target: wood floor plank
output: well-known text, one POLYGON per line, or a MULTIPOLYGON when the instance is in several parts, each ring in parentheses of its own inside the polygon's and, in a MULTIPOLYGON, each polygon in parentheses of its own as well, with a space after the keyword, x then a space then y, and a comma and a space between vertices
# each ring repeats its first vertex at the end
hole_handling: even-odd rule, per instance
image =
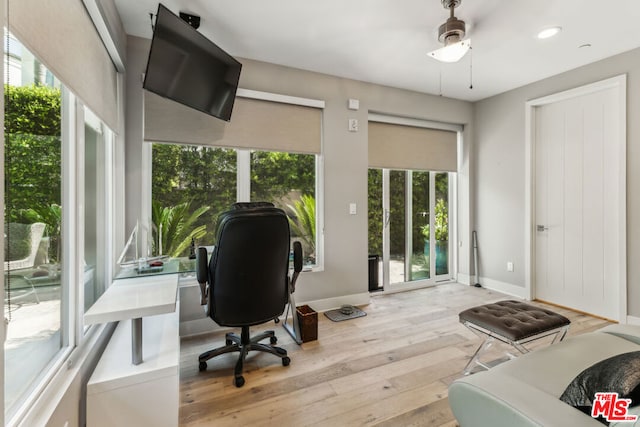
POLYGON ((426 404, 445 398, 447 394, 447 386, 439 381, 405 391, 399 391, 396 393, 391 393, 384 399, 369 399, 368 404, 351 408, 348 412, 344 412, 339 415, 321 421, 311 425, 324 426, 354 426, 373 425, 391 419, 399 413, 409 412, 426 404))
POLYGON ((444 398, 425 405, 408 412, 403 413, 380 423, 376 424, 376 427, 396 427, 400 426, 407 427, 419 427, 457 425, 448 403, 448 399, 444 398))
MULTIPOLYGON (((181 339, 180 376, 180 425, 184 427, 209 426, 350 426, 372 425, 387 426, 456 426, 448 404, 447 386, 462 375, 462 370, 481 341, 475 334, 459 323, 458 313, 470 307, 511 298, 493 291, 456 284, 445 285, 401 293, 372 295, 370 304, 363 308, 368 316, 341 322, 332 322, 319 312, 318 319, 318 340, 298 346, 279 325, 271 323, 251 328, 254 333, 273 328, 278 336, 278 344, 287 350, 292 361, 290 366, 283 367, 278 359, 268 354, 250 354, 245 365, 245 385, 241 389, 233 386, 233 369, 238 354, 226 354, 209 361, 207 372, 198 372, 198 354, 223 344, 227 329, 219 329, 209 334, 181 339)), ((570 336, 599 329, 609 322, 567 309, 532 302, 571 318, 570 336)), ((502 356, 505 349, 498 343, 488 356, 502 356)), ((549 343, 540 341, 529 346, 534 350, 549 343)))

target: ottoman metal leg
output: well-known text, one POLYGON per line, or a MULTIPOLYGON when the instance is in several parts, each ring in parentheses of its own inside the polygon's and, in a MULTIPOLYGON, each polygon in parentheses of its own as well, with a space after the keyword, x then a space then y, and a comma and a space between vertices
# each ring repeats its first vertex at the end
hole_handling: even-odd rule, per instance
POLYGON ((479 365, 488 370, 490 368, 478 359, 481 355, 483 353, 491 347, 494 341, 494 338, 489 336, 480 344, 471 358, 465 367, 463 371, 464 375, 469 375, 476 364, 479 365))

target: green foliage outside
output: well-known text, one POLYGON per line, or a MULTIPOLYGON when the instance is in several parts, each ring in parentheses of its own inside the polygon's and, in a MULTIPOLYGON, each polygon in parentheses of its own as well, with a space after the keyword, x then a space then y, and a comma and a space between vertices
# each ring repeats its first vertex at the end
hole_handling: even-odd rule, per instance
MULTIPOLYGON (((192 213, 203 207, 208 207, 193 222, 192 227, 206 226, 206 232, 200 237, 196 237, 196 244, 210 245, 215 243, 215 225, 219 214, 229 209, 237 199, 237 156, 235 150, 211 147, 200 147, 171 144, 153 144, 153 164, 152 185, 153 203, 163 207, 176 206, 187 201, 191 201, 187 212, 192 213)), ((269 201, 286 211, 289 205, 303 196, 315 197, 315 156, 310 155, 274 152, 251 152, 251 201, 269 201)), ((308 235, 295 235, 299 232, 292 228, 294 237, 304 239, 308 235)))
POLYGON ((384 218, 382 206, 382 169, 368 169, 368 253, 371 255, 377 255, 382 256, 382 235, 384 218))
MULTIPOLYGON (((449 236, 448 231, 448 210, 447 205, 444 199, 440 199, 436 202, 435 211, 436 214, 435 219, 435 228, 436 232, 435 236, 437 241, 448 241, 449 236)), ((430 224, 425 225, 421 226, 421 231, 426 241, 429 241, 430 237, 430 224)))
POLYGON ((284 209, 287 205, 280 201, 294 191, 300 194, 315 197, 315 156, 311 155, 279 152, 269 152, 253 151, 251 155, 251 201, 269 201, 284 209))
POLYGON ((162 242, 162 254, 173 257, 186 256, 189 254, 189 249, 192 239, 200 239, 206 234, 207 225, 194 226, 197 219, 210 209, 206 205, 192 210, 190 202, 184 202, 175 206, 167 207, 163 207, 155 200, 152 207, 152 219, 154 227, 152 235, 153 239, 153 254, 159 254, 160 244, 162 242))
POLYGON ((215 224, 218 215, 229 208, 236 200, 236 153, 232 150, 204 147, 187 146, 172 144, 153 144, 152 200, 154 213, 159 207, 166 208, 182 204, 188 201, 188 214, 194 213, 198 208, 207 207, 205 211, 194 220, 192 227, 206 227, 205 233, 197 238, 196 244, 210 245, 214 243, 215 224))
MULTIPOLYGON (((61 201, 61 94, 59 89, 42 86, 5 86, 5 223, 31 223, 41 221, 47 225, 47 232, 52 241, 49 255, 52 262, 59 261, 59 251, 57 243, 60 235, 61 201)), ((9 240, 14 241, 13 237, 9 234, 9 240)))
MULTIPOLYGON (((390 254, 405 254, 405 221, 406 177, 407 171, 390 170, 390 214, 386 219, 382 207, 382 169, 368 169, 368 240, 369 254, 376 254, 382 256, 382 235, 384 222, 388 221, 391 233, 390 244, 390 254)), ((428 211, 429 201, 429 184, 430 174, 426 171, 412 171, 412 189, 411 193, 413 206, 412 219, 413 253, 422 254, 424 247, 424 237, 428 237, 429 223, 428 211)), ((446 173, 437 173, 435 177, 435 187, 437 204, 435 209, 436 235, 436 240, 448 240, 448 177, 446 173)))
POLYGON ((303 244, 303 249, 305 254, 315 254, 316 220, 316 206, 315 197, 308 195, 303 195, 299 200, 294 202, 293 206, 289 204, 289 209, 290 213, 289 218, 292 234, 299 237, 303 244))

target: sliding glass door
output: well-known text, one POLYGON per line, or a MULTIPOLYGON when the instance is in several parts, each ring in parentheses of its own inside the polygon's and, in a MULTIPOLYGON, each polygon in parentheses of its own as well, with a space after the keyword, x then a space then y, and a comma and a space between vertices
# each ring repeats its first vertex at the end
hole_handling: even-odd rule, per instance
POLYGON ((426 284, 450 280, 451 263, 449 242, 450 196, 450 174, 445 172, 411 171, 371 168, 368 173, 369 191, 369 258, 378 260, 378 275, 381 287, 391 287, 413 283, 426 284))

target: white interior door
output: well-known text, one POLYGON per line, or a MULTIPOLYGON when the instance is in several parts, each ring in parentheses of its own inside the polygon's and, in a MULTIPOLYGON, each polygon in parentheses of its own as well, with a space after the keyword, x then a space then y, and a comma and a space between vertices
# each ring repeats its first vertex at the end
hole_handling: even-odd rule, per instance
POLYGON ((534 140, 535 178, 535 228, 534 232, 535 274, 534 294, 536 298, 611 319, 620 319, 620 258, 627 255, 621 251, 620 238, 621 223, 620 198, 625 198, 623 181, 620 177, 621 152, 618 148, 620 138, 619 115, 624 113, 620 109, 619 92, 615 87, 597 91, 535 107, 534 140))

